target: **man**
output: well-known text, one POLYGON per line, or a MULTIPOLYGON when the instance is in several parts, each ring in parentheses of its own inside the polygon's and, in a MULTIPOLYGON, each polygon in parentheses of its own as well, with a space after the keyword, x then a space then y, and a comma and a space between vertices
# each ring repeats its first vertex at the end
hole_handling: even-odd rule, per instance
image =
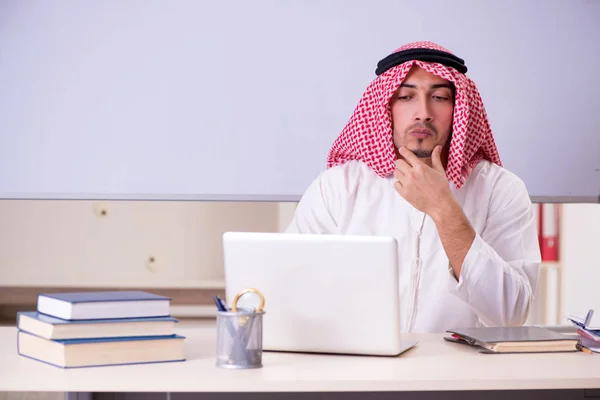
POLYGON ((522 325, 526 321, 536 287, 541 259, 533 210, 526 187, 520 179, 502 166, 480 96, 472 80, 465 75, 467 69, 462 59, 432 42, 415 42, 400 48, 379 62, 376 79, 369 85, 349 121, 333 145, 328 156, 328 168, 315 179, 303 195, 287 232, 349 234, 394 236, 399 245, 402 330, 417 332, 442 332, 453 327, 522 325))

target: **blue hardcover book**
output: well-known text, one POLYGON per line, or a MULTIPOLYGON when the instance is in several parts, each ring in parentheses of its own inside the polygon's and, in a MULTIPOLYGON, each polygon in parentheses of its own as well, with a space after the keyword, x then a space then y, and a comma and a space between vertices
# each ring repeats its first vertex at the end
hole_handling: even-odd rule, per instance
POLYGON ((65 320, 37 312, 18 312, 17 317, 17 328, 43 338, 50 339, 104 338, 109 337, 144 336, 163 336, 172 335, 177 319, 172 317, 158 317, 82 320, 65 320))
POLYGON ((141 291, 103 291, 92 292, 52 293, 39 294, 37 301, 37 311, 44 314, 67 320, 113 319, 169 316, 171 298, 141 291))
POLYGON ((134 364, 185 361, 184 346, 185 337, 173 334, 169 336, 122 337, 89 339, 48 340, 23 331, 17 331, 17 350, 19 355, 62 368, 75 368, 134 364))

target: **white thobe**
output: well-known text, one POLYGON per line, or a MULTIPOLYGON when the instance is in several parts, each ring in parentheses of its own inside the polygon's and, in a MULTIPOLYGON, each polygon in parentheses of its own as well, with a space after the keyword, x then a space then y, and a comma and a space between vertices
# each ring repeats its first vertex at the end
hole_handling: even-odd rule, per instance
POLYGON ((287 233, 382 235, 394 237, 398 241, 401 314, 402 331, 419 332, 444 332, 448 329, 462 327, 522 325, 527 319, 537 285, 541 256, 533 207, 523 181, 511 172, 483 159, 474 169, 466 183, 458 190, 450 182, 450 188, 476 233, 457 278, 453 274, 446 254, 432 219, 415 208, 396 192, 393 176, 382 178, 362 162, 353 161, 325 170, 310 185, 301 198, 292 221, 286 229, 287 233), (418 250, 414 250, 417 233, 422 229, 418 250))

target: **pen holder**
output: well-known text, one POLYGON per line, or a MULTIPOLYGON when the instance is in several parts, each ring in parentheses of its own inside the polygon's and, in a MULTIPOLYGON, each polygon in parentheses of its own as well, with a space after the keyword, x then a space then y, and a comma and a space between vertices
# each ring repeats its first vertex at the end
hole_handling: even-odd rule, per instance
POLYGON ((258 368, 262 367, 263 340, 263 316, 265 313, 262 309, 263 301, 258 310, 242 308, 238 309, 236 306, 239 295, 234 301, 233 307, 232 311, 218 311, 216 317, 217 343, 217 354, 216 365, 223 368, 236 369, 258 368))

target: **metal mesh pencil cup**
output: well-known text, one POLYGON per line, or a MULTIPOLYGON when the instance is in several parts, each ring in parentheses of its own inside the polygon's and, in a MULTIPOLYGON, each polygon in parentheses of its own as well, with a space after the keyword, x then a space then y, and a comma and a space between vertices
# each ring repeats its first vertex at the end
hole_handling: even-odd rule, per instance
POLYGON ((238 297, 248 291, 239 294, 235 299, 232 311, 218 311, 216 317, 217 344, 216 365, 223 368, 238 369, 258 368, 262 367, 263 340, 263 316, 265 313, 262 309, 262 303, 258 310, 242 308, 238 309, 236 305, 238 297))

